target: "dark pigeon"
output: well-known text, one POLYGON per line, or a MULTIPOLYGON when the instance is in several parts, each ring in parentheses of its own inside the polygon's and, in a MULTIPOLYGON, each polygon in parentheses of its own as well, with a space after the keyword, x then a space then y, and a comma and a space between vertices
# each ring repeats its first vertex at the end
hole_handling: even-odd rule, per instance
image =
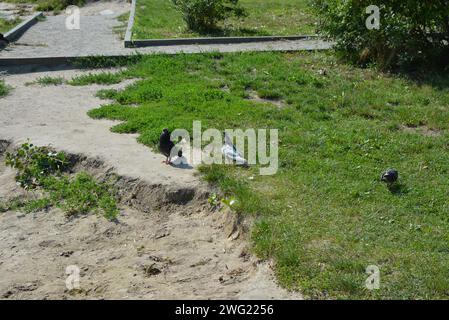
MULTIPOLYGON (((167 157, 167 159, 163 162, 167 164, 171 164, 171 151, 175 146, 174 142, 171 141, 170 136, 171 135, 168 129, 163 129, 163 131, 160 137, 159 144, 159 149, 161 153, 167 157)), ((182 150, 178 150, 178 157, 182 157, 182 150)))
POLYGON ((399 175, 398 171, 394 169, 388 169, 387 171, 382 174, 381 179, 382 182, 387 182, 385 183, 391 184, 395 183, 398 179, 399 175))
POLYGON ((6 44, 8 44, 11 42, 3 36, 4 35, 0 33, 0 43, 3 42, 6 44))

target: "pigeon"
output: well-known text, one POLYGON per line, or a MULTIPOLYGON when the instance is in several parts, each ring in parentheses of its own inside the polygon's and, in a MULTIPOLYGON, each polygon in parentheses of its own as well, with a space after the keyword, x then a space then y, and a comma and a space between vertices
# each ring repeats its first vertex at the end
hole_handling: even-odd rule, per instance
MULTIPOLYGON (((170 137, 170 133, 168 129, 163 129, 163 131, 160 137, 159 144, 159 149, 161 153, 167 157, 165 161, 162 163, 171 164, 171 152, 172 150, 175 146, 174 142, 171 141, 170 137)), ((182 157, 182 150, 178 150, 178 157, 182 157)))
POLYGON ((6 39, 2 33, 0 33, 0 43, 9 44, 10 42, 7 38, 6 39))
POLYGON ((398 179, 399 175, 398 171, 394 169, 389 169, 383 173, 381 177, 381 181, 386 183, 391 184, 395 183, 398 179))
POLYGON ((233 144, 232 141, 225 131, 224 136, 224 144, 221 149, 222 153, 225 157, 226 158, 232 161, 234 161, 239 165, 247 166, 247 162, 242 155, 233 144))

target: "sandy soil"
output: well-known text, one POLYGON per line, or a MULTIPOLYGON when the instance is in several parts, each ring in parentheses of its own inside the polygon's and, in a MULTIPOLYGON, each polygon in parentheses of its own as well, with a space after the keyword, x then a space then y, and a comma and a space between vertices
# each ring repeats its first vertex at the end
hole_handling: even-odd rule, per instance
MULTIPOLYGON (((208 189, 193 175, 194 171, 171 167, 161 164, 162 156, 137 143, 134 135, 112 134, 109 129, 113 122, 93 120, 86 115, 86 111, 105 102, 93 97, 100 86, 74 87, 64 85, 44 87, 25 84, 45 75, 69 77, 86 71, 69 71, 65 70, 9 75, 5 77, 6 83, 14 88, 9 96, 0 99, 0 138, 11 142, 10 149, 28 138, 39 145, 51 144, 56 148, 78 156, 77 170, 87 170, 99 177, 114 173, 121 177, 118 185, 121 189, 121 213, 117 221, 111 222, 99 216, 89 215, 68 219, 58 209, 26 215, 20 212, 7 212, 0 215, 0 298, 7 299, 205 299, 252 299, 300 299, 300 294, 291 294, 276 285, 269 262, 260 262, 250 254, 246 238, 234 215, 225 211, 210 211, 205 198, 208 189), (80 290, 70 291, 66 288, 66 267, 76 265, 80 270, 80 290)), ((14 172, 4 166, 0 158, 0 201, 24 193, 14 182, 14 172)), ((130 83, 126 82, 114 87, 121 87, 130 83)))

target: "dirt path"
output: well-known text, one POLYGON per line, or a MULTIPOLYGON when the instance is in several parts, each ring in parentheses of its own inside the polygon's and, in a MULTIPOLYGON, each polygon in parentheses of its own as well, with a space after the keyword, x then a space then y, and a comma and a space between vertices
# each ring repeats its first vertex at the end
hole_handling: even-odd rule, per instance
MULTIPOLYGON (((85 112, 105 102, 93 96, 100 86, 74 87, 65 85, 42 87, 38 85, 25 86, 25 84, 45 75, 69 77, 88 71, 56 71, 10 75, 5 77, 6 84, 15 87, 10 94, 0 100, 0 138, 17 144, 28 138, 38 144, 51 144, 56 148, 80 156, 78 167, 99 176, 114 172, 121 176, 121 213, 117 222, 110 222, 99 216, 91 215, 68 219, 57 209, 28 215, 18 212, 0 213, 0 297, 6 299, 30 298, 47 299, 63 298, 150 299, 200 299, 217 298, 242 299, 301 298, 299 294, 290 294, 276 285, 269 263, 257 261, 250 253, 247 240, 237 231, 234 216, 222 211, 211 212, 203 196, 205 187, 193 174, 193 170, 178 169, 161 164, 162 157, 136 142, 135 135, 112 134, 109 129, 113 122, 90 119, 85 112), (65 287, 66 267, 74 264, 81 270, 80 290, 70 293, 65 287)), ((4 166, 0 158, 0 199, 12 198, 22 192, 14 183, 14 172, 4 166)))

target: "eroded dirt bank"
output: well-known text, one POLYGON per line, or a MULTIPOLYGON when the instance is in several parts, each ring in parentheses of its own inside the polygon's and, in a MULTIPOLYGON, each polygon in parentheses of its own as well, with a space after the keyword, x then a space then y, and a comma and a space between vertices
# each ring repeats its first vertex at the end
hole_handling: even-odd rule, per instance
MULTIPOLYGON (((194 170, 179 169, 160 164, 162 157, 136 142, 135 136, 115 134, 109 131, 112 122, 92 120, 85 113, 103 102, 93 96, 100 86, 79 87, 24 85, 44 75, 69 77, 80 71, 56 71, 52 72, 12 75, 5 77, 6 83, 14 87, 10 95, 0 100, 0 138, 4 139, 0 152, 7 148, 13 148, 28 138, 40 145, 51 144, 57 149, 70 153, 75 161, 74 171, 86 170, 101 179, 113 174, 119 176, 116 185, 120 190, 121 213, 116 221, 109 221, 100 216, 90 215, 68 218, 58 209, 30 214, 9 211, 0 215, 0 298, 7 299, 212 299, 271 299, 301 298, 282 289, 275 282, 269 263, 259 261, 251 255, 247 238, 237 231, 235 216, 225 211, 211 211, 207 202, 208 187, 193 175, 194 170), (75 292, 66 289, 66 267, 76 265, 80 270, 80 289, 75 292)), ((24 193, 14 182, 14 172, 5 166, 0 157, 0 200, 10 199, 24 193)))

